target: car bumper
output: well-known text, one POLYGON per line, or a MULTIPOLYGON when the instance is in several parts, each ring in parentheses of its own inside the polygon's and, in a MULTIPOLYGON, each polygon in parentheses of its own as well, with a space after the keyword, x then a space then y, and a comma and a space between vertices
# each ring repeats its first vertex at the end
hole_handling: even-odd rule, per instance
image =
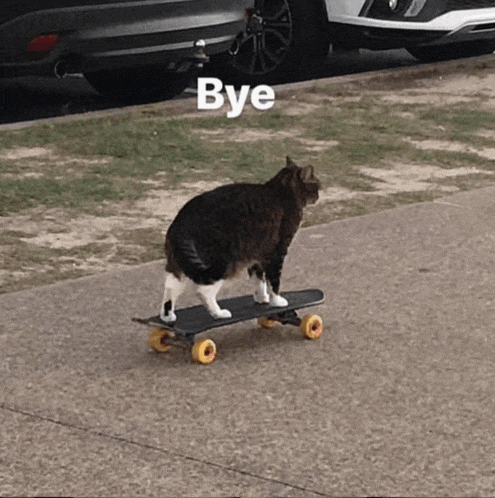
POLYGON ((165 65, 171 70, 179 71, 186 70, 189 65, 206 60, 195 45, 199 39, 205 42, 204 54, 211 55, 228 50, 234 37, 245 26, 243 0, 164 0, 160 2, 159 1, 125 2, 62 8, 29 12, 0 25, 0 76, 35 75, 49 75, 62 65, 67 72, 81 72, 127 66, 154 65, 165 65), (52 33, 60 36, 60 41, 48 53, 38 53, 27 50, 29 42, 38 36, 52 33))
POLYGON ((396 48, 421 44, 443 44, 457 42, 477 40, 495 40, 495 8, 448 12, 427 22, 412 22, 366 18, 367 17, 335 16, 332 20, 333 28, 336 33, 337 38, 344 42, 352 38, 348 35, 352 33, 356 46, 367 48, 396 48))

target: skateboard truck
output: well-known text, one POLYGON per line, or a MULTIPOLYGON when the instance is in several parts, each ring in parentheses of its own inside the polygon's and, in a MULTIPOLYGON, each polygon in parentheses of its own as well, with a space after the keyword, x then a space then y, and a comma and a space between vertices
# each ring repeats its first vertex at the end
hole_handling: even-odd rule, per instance
POLYGON ((302 320, 297 314, 295 310, 290 310, 276 314, 267 316, 266 319, 274 321, 279 323, 283 325, 289 324, 298 327, 301 325, 302 320))

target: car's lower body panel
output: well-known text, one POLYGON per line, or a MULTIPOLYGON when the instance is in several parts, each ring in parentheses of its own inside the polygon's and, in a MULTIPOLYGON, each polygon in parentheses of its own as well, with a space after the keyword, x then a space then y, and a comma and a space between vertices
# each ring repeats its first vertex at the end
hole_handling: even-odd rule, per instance
POLYGON ((379 49, 396 48, 426 44, 442 44, 495 39, 495 7, 488 9, 475 9, 449 12, 439 16, 427 22, 400 21, 346 16, 333 16, 331 24, 332 39, 338 43, 349 44, 349 39, 354 46, 364 48, 379 49))
POLYGON ((129 66, 170 65, 172 69, 179 68, 182 61, 194 58, 198 50, 194 43, 204 39, 206 55, 214 54, 228 50, 234 37, 243 29, 244 11, 242 0, 149 0, 138 2, 124 2, 62 8, 29 12, 0 26, 0 70, 3 75, 52 74, 57 64, 64 63, 68 71, 81 72, 129 66), (60 37, 59 42, 48 53, 36 53, 27 49, 29 42, 38 35, 55 34, 60 37))

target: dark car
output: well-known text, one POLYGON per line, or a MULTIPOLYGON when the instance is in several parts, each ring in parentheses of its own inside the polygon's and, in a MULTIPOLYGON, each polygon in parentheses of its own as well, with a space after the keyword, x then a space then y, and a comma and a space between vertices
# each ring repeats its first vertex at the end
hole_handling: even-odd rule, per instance
POLYGON ((91 84, 102 94, 158 93, 171 96, 182 91, 194 70, 202 65, 210 55, 226 52, 231 46, 233 40, 245 26, 245 0, 77 0, 0 0, 0 76, 51 75, 63 76, 67 73, 83 73, 91 84))

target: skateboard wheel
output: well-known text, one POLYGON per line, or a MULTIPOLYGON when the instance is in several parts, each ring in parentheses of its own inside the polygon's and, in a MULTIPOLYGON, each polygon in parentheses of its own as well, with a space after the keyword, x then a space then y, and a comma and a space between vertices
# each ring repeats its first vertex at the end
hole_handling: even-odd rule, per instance
POLYGON ((301 322, 300 329, 301 332, 306 338, 314 340, 319 338, 323 330, 323 323, 321 318, 317 315, 308 315, 310 314, 304 316, 301 322))
POLYGON ((278 322, 275 320, 270 319, 266 317, 261 317, 263 318, 258 318, 258 323, 261 327, 266 329, 270 329, 278 325, 278 322))
POLYGON ((166 340, 170 338, 170 335, 168 331, 163 329, 157 328, 152 331, 149 337, 148 341, 148 345, 157 352, 162 353, 168 352, 172 347, 166 343, 166 340))
POLYGON ((194 343, 192 350, 192 355, 193 359, 196 363, 205 364, 203 365, 211 364, 215 360, 216 354, 216 346, 214 342, 210 339, 200 339, 194 343))

